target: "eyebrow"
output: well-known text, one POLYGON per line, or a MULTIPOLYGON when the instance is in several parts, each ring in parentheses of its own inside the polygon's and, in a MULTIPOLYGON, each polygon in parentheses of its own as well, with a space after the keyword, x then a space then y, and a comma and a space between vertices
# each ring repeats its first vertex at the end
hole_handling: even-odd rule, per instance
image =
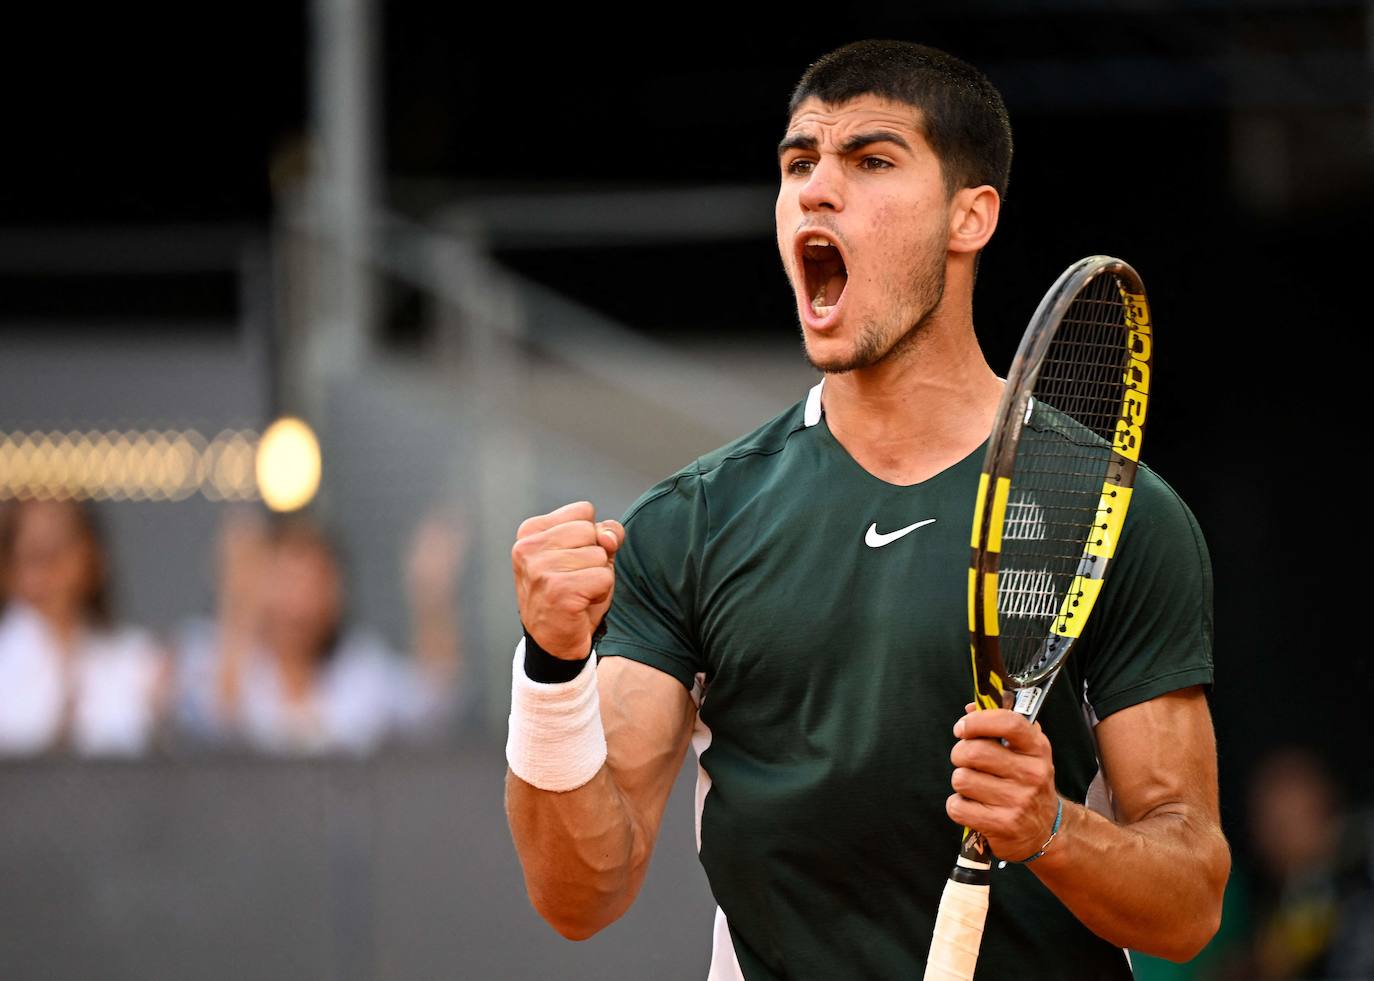
POLYGON ((818 147, 818 142, 815 137, 803 134, 790 134, 780 141, 777 148, 777 152, 779 159, 791 149, 813 151, 818 147))
MULTIPOLYGON (((856 134, 840 145, 839 152, 843 155, 848 155, 871 144, 885 142, 892 143, 911 153, 910 143, 898 133, 886 130, 875 130, 856 134)), ((778 153, 779 159, 790 150, 815 151, 819 145, 816 137, 805 134, 792 134, 784 138, 778 145, 778 153)))

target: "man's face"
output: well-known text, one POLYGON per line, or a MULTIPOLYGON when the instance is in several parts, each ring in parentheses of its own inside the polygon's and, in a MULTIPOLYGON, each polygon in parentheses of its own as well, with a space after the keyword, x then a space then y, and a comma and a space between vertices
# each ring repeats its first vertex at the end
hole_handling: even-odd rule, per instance
POLYGON ((838 372, 866 368, 907 347, 943 296, 949 235, 949 205, 938 160, 919 129, 919 109, 866 94, 836 107, 810 98, 796 109, 780 147, 780 189, 776 206, 777 242, 784 267, 795 291, 806 356, 819 371, 838 372))

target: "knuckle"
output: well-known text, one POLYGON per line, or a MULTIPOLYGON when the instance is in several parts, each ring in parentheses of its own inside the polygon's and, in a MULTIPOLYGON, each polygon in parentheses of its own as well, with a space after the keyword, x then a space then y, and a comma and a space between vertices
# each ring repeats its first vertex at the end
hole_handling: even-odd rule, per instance
POLYGON ((1047 783, 1049 776, 1043 760, 1037 759, 1032 759, 1023 767, 1022 782, 1030 787, 1037 789, 1042 788, 1047 783))
POLYGON ((529 550, 526 539, 518 539, 512 544, 511 554, 513 563, 517 565, 523 564, 529 550))
POLYGON ((976 768, 985 764, 982 741, 967 741, 956 745, 951 755, 952 762, 959 766, 976 768))
POLYGON ((533 588, 547 589, 553 580, 552 570, 546 558, 540 554, 526 559, 524 566, 524 577, 533 588))

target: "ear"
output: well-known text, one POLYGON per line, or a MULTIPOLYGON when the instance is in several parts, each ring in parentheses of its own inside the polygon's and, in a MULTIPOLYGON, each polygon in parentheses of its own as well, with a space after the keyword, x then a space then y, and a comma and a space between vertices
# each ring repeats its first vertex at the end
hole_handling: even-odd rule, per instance
POLYGON ((951 207, 949 251, 959 253, 976 253, 984 247, 996 229, 1000 210, 1000 194, 988 184, 976 187, 960 189, 955 195, 951 207))

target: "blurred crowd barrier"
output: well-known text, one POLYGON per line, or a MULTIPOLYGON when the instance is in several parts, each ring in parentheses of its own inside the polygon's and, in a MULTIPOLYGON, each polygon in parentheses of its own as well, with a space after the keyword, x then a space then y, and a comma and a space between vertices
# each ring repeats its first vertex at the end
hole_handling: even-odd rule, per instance
POLYGON ((106 979, 393 978, 657 978, 668 981, 698 981, 707 974, 713 907, 693 846, 691 777, 685 773, 668 807, 658 853, 637 904, 624 919, 590 941, 574 944, 556 935, 531 909, 503 815, 504 758, 498 743, 439 753, 386 754, 366 759, 279 760, 227 755, 181 760, 0 762, 0 977, 7 979, 96 978, 106 979))

